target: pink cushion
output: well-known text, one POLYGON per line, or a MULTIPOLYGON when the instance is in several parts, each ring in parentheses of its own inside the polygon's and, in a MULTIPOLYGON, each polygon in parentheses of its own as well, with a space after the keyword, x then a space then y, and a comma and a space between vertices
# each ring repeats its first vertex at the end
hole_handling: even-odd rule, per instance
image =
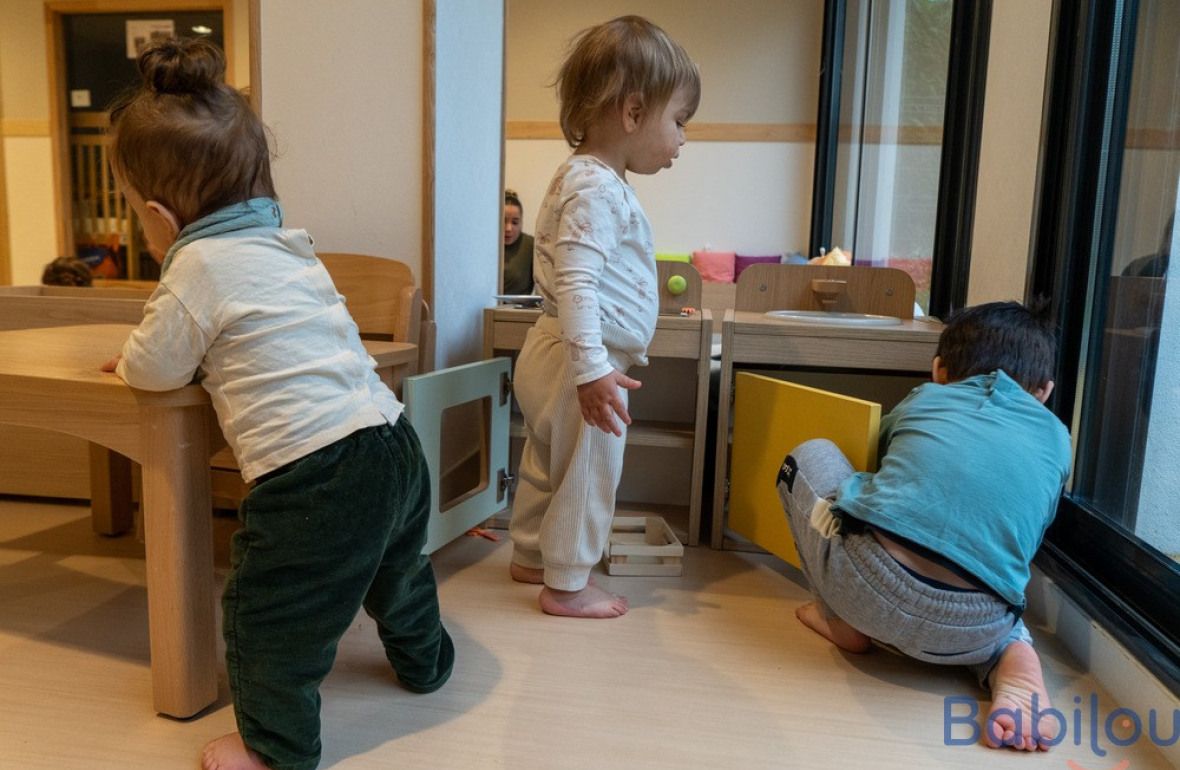
POLYGON ((750 266, 756 264, 768 263, 777 264, 781 262, 781 255, 775 254, 776 255, 757 256, 739 255, 735 255, 735 269, 734 282, 738 279, 743 271, 750 266))
POLYGON ((692 263, 699 273, 703 281, 724 282, 728 283, 735 281, 735 260, 736 254, 732 252, 708 251, 692 251, 692 263))

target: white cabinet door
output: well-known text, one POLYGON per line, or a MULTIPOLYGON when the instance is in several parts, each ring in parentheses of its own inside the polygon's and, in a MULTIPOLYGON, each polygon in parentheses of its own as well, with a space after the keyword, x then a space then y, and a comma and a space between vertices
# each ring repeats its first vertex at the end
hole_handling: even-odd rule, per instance
POLYGON ((407 416, 419 437, 430 469, 432 510, 425 553, 429 554, 504 509, 508 500, 508 479, 510 388, 510 359, 495 358, 407 378, 402 384, 407 416))

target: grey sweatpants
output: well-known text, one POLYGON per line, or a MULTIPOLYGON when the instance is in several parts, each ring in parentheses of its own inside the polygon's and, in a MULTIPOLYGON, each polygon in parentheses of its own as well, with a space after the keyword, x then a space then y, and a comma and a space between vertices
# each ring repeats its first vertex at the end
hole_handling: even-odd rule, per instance
POLYGON ((877 541, 870 532, 844 532, 837 517, 833 517, 828 506, 841 482, 855 471, 836 445, 825 439, 815 439, 795 447, 785 459, 779 475, 778 490, 799 552, 802 568, 821 612, 828 618, 837 617, 883 645, 912 658, 941 665, 967 665, 986 688, 988 675, 1005 648, 1014 641, 1032 642, 1030 634, 1006 602, 987 592, 940 589, 918 578, 902 567, 877 541))

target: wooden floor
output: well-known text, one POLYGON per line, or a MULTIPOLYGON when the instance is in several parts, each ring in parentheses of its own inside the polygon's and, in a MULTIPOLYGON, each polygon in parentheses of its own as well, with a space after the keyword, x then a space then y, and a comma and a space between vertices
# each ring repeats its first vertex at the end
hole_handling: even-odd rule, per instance
MULTIPOLYGON (((535 588, 510 582, 506 575, 510 545, 464 536, 435 556, 444 617, 457 645, 458 661, 451 683, 433 695, 414 696, 396 687, 368 618, 359 618, 342 643, 337 665, 323 687, 324 767, 357 770, 364 768, 670 768, 1063 768, 1105 770, 1128 760, 1127 770, 1169 767, 1145 740, 1123 749, 1099 739, 1106 756, 1095 756, 1086 732, 1077 746, 1071 736, 1051 753, 1029 756, 972 745, 944 746, 944 696, 985 697, 962 670, 930 668, 883 653, 846 657, 796 623, 792 611, 807 595, 780 561, 761 556, 689 548, 683 578, 596 578, 631 599, 631 613, 605 622, 550 618, 538 612, 535 588)), ((234 727, 224 680, 219 703, 193 720, 177 721, 153 715, 150 705, 143 549, 132 537, 107 540, 90 534, 87 508, 0 499, 0 770, 193 768, 201 745, 234 727)), ((1055 703, 1071 714, 1076 696, 1087 702, 1094 684, 1051 639, 1039 639, 1055 703)), ((218 519, 220 578, 233 519, 218 519)), ((1117 706, 1101 695, 1101 716, 1117 706)), ((951 734, 961 740, 969 731, 962 722, 951 734)))

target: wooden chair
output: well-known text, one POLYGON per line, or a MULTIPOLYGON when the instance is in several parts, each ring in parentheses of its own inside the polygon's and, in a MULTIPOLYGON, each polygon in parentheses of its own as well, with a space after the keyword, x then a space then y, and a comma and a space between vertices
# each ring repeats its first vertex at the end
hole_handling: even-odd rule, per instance
MULTIPOLYGON (((363 338, 413 343, 418 345, 419 358, 415 373, 433 371, 434 355, 434 324, 409 266, 399 261, 374 256, 342 253, 319 253, 319 257, 327 269, 339 293, 345 297, 347 307, 363 338)), ((235 508, 248 492, 231 451, 226 447, 211 459, 213 497, 216 507, 235 508)))
POLYGON ((735 309, 740 311, 763 312, 774 310, 809 310, 887 315, 907 320, 913 319, 915 289, 912 278, 904 271, 895 268, 770 264, 756 264, 746 269, 737 280, 735 309))
POLYGON ((347 307, 357 324, 363 338, 415 343, 419 348, 419 361, 416 374, 433 370, 435 326, 422 296, 420 287, 416 286, 409 266, 402 262, 374 256, 340 253, 324 253, 318 255, 330 274, 337 289, 346 299, 347 307))

